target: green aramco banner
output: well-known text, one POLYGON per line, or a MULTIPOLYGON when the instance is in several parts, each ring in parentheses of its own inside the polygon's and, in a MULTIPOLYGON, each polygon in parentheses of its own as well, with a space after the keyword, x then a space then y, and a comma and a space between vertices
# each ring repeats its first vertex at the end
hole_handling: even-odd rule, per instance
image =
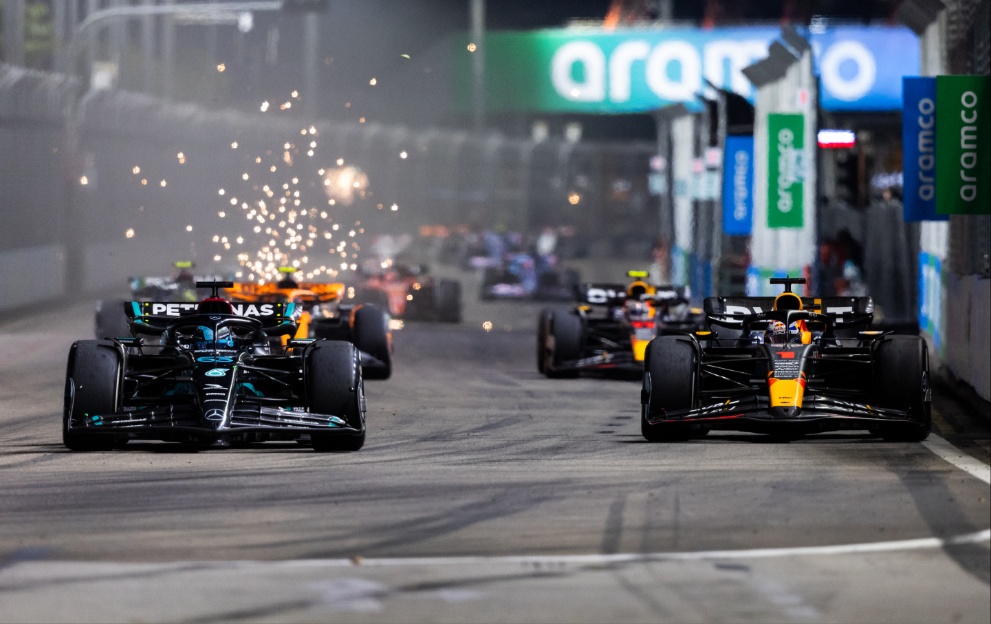
POLYGON ((939 154, 935 172, 936 213, 941 214, 960 214, 983 215, 991 213, 991 79, 987 76, 937 76, 936 81, 936 154, 939 154))
POLYGON ((803 226, 804 160, 804 115, 798 114, 769 113, 768 118, 768 228, 799 228, 803 226))

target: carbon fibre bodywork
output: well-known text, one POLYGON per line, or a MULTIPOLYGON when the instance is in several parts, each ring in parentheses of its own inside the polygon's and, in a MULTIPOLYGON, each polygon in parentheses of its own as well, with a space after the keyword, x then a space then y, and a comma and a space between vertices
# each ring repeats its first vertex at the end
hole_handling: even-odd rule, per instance
POLYGON ((765 433, 807 433, 846 429, 864 429, 922 438, 929 433, 931 400, 927 352, 923 339, 913 336, 897 336, 867 329, 873 318, 873 301, 868 297, 830 298, 795 298, 795 309, 780 309, 774 298, 710 298, 704 302, 710 329, 652 343, 648 350, 641 394, 643 432, 648 439, 663 439, 668 432, 682 438, 716 428, 765 433), (762 338, 765 328, 775 321, 800 330, 789 333, 785 344, 769 344, 762 338), (902 382, 898 382, 899 371, 904 371, 902 382))
POLYGON ((269 314, 254 317, 217 312, 153 315, 140 313, 160 304, 134 302, 131 329, 136 334, 158 337, 149 341, 142 337, 76 342, 70 350, 66 379, 64 431, 67 446, 79 450, 92 450, 108 438, 120 443, 132 439, 163 440, 206 444, 276 440, 327 439, 329 435, 363 440, 365 403, 361 364, 357 350, 350 343, 320 340, 291 340, 284 346, 278 336, 295 334, 292 304, 268 306, 269 314))
POLYGON ((637 288, 637 281, 631 287, 615 284, 585 284, 580 291, 579 303, 571 308, 545 309, 538 323, 538 368, 552 376, 583 371, 625 370, 635 372, 642 370, 645 350, 649 342, 657 336, 689 333, 704 326, 702 310, 691 307, 685 289, 680 287, 649 287, 643 283, 644 292, 628 292, 637 288), (576 332, 561 331, 561 326, 569 322, 577 328, 576 332))

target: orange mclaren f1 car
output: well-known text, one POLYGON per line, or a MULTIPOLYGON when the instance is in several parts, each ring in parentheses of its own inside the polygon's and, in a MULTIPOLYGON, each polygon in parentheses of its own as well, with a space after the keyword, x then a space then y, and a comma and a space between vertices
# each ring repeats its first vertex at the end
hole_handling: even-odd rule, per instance
POLYGON ((296 282, 290 278, 284 278, 280 282, 261 284, 237 282, 225 291, 234 306, 248 306, 269 303, 294 303, 298 315, 294 322, 299 326, 294 338, 298 340, 311 338, 349 341, 359 349, 365 379, 386 379, 391 375, 392 339, 388 311, 371 304, 354 304, 345 302, 346 286, 342 283, 296 282))

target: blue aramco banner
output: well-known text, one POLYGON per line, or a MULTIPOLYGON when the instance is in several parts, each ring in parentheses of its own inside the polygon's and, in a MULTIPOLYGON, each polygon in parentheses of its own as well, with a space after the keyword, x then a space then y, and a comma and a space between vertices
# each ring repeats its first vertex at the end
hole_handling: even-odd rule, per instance
POLYGON ((936 214, 935 172, 936 168, 936 77, 903 77, 903 109, 902 113, 903 149, 903 195, 904 221, 909 222, 946 220, 948 216, 936 214))
POLYGON ((753 223, 754 153, 754 136, 737 136, 731 135, 726 137, 725 146, 722 195, 723 227, 724 233, 728 235, 751 235, 753 223))

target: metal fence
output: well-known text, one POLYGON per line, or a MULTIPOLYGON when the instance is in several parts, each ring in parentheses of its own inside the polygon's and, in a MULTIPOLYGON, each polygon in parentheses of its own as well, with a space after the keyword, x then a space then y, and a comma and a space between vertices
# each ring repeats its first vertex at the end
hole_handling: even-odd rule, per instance
MULTIPOLYGON (((290 165, 276 162, 290 151, 311 204, 324 206, 330 220, 341 223, 364 220, 384 231, 415 231, 421 225, 446 224, 533 231, 543 226, 567 226, 575 232, 575 253, 642 257, 645 265, 659 226, 658 204, 647 188, 648 162, 656 150, 654 143, 584 143, 553 139, 533 141, 439 129, 421 131, 373 124, 314 123, 280 112, 257 114, 208 110, 125 92, 99 91, 82 94, 73 79, 0 64, 0 180, 5 226, 0 229, 0 252, 57 247, 67 269, 67 289, 73 281, 99 287, 136 268, 115 266, 114 258, 139 257, 166 269, 176 258, 195 258, 202 265, 211 263, 217 247, 211 239, 221 226, 232 232, 249 226, 217 221, 232 195, 220 196, 221 190, 257 193, 241 176, 262 156, 286 170, 290 165), (317 171, 336 167, 339 161, 366 174, 368 182, 351 204, 328 205, 317 171), (83 250, 105 247, 104 261, 89 259, 83 250)), ((7 255, 3 272, 17 271, 7 255)))

